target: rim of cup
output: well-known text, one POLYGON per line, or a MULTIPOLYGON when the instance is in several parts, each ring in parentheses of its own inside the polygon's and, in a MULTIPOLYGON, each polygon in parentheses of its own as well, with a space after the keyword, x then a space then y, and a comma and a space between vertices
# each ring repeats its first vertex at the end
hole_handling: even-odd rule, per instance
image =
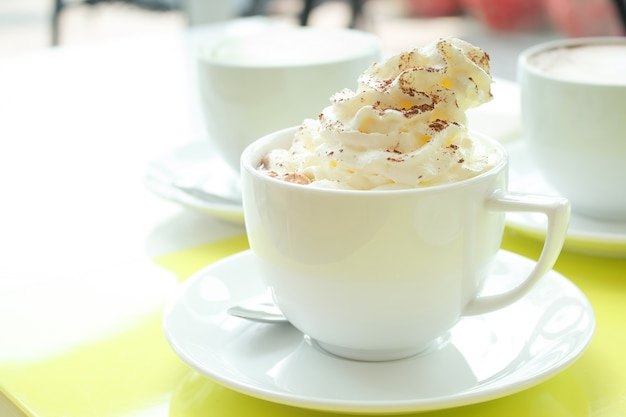
POLYGON ((302 68, 340 63, 364 58, 369 55, 380 55, 382 43, 379 37, 369 32, 356 29, 345 28, 323 27, 280 26, 268 28, 253 32, 235 33, 227 33, 205 42, 196 48, 196 53, 198 60, 216 66, 235 68, 261 68, 266 69, 289 68, 302 68), (311 36, 308 34, 328 34, 325 40, 331 40, 333 45, 342 37, 352 46, 341 53, 335 52, 326 55, 316 54, 314 58, 302 60, 284 61, 277 63, 259 63, 257 59, 253 62, 247 62, 211 56, 210 51, 223 42, 233 39, 243 39, 258 36, 274 36, 282 34, 294 36, 294 34, 305 34, 302 36, 311 36))
POLYGON ((561 76, 551 74, 538 68, 529 62, 529 58, 536 55, 553 49, 577 47, 582 46, 622 44, 626 46, 626 37, 614 36, 600 36, 596 37, 584 37, 559 39, 543 42, 529 47, 521 52, 518 58, 518 68, 524 68, 524 70, 534 75, 568 84, 591 85, 605 87, 603 86, 614 87, 625 87, 625 84, 617 82, 598 82, 566 79, 561 76))
POLYGON ((482 181, 485 177, 493 175, 508 166, 508 153, 502 144, 495 139, 479 132, 469 130, 469 135, 486 142, 497 151, 500 157, 497 163, 486 171, 473 177, 449 183, 417 187, 395 189, 373 190, 367 190, 317 187, 309 185, 296 184, 269 176, 258 169, 258 164, 264 154, 273 149, 289 147, 299 126, 293 126, 266 135, 247 146, 241 157, 241 172, 246 171, 252 176, 272 183, 287 190, 291 189, 295 192, 326 193, 349 194, 363 196, 398 195, 419 193, 465 186, 472 183, 482 181))

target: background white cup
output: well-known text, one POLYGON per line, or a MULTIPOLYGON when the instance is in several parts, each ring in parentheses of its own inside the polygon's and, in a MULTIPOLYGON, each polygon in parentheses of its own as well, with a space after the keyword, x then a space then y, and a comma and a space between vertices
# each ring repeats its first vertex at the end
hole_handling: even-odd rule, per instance
POLYGON ((256 169, 261 159, 270 149, 290 147, 296 127, 266 135, 248 147, 242 155, 242 180, 244 213, 250 246, 259 261, 259 270, 271 289, 276 302, 291 323, 328 351, 343 357, 361 360, 388 360, 411 356, 425 349, 454 326, 462 315, 479 314, 506 306, 523 296, 553 265, 559 254, 565 237, 569 216, 569 202, 564 198, 511 195, 507 193, 508 161, 506 153, 498 142, 479 135, 501 158, 492 170, 473 178, 447 185, 409 189, 376 191, 324 189, 290 183, 272 178, 256 169), (504 211, 528 211, 545 213, 548 217, 548 228, 544 248, 536 267, 518 287, 503 294, 477 298, 500 246, 504 227, 504 211))
POLYGON ((559 40, 545 43, 527 49, 520 55, 518 63, 518 75, 521 93, 523 129, 531 157, 547 183, 570 200, 575 213, 606 220, 626 220, 626 164, 623 159, 626 154, 626 38, 620 37, 610 38, 597 37, 559 40), (618 46, 621 51, 583 50, 578 46, 603 46, 607 45, 618 46), (580 55, 572 57, 572 52, 580 55))
POLYGON ((380 40, 373 35, 362 31, 338 28, 302 27, 280 26, 250 33, 228 34, 213 40, 199 48, 197 74, 202 113, 209 136, 226 161, 235 171, 239 171, 239 159, 244 148, 254 140, 273 131, 300 123, 306 118, 315 118, 330 102, 331 95, 345 88, 356 89, 359 75, 380 57, 380 40))

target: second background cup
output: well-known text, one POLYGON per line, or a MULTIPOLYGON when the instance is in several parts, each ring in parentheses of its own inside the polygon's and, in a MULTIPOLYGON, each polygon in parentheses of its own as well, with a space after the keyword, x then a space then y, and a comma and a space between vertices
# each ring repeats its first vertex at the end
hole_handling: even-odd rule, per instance
POLYGON ((355 89, 358 77, 367 67, 380 58, 381 48, 378 38, 370 33, 355 30, 334 28, 290 27, 269 28, 256 33, 232 34, 214 39, 198 48, 197 75, 202 114, 208 134, 223 158, 234 171, 238 173, 240 155, 248 144, 268 133, 284 127, 299 124, 306 118, 315 118, 321 109, 329 105, 332 94, 345 88, 355 89))

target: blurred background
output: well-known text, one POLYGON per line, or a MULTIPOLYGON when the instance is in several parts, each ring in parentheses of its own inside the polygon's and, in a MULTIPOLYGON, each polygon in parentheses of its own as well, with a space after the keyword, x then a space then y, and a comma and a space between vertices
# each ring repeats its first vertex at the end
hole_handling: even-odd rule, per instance
POLYGON ((55 45, 70 45, 104 41, 134 35, 148 35, 166 31, 179 31, 189 26, 224 20, 239 16, 263 15, 275 18, 300 22, 306 7, 310 8, 306 24, 326 26, 353 26, 376 33, 388 50, 400 50, 432 39, 440 32, 450 33, 450 28, 460 23, 476 25, 495 36, 509 36, 513 33, 553 33, 558 36, 624 35, 624 28, 619 11, 625 0, 319 0, 315 1, 299 0, 129 0, 121 1, 99 0, 0 0, 0 57, 45 49, 55 45))

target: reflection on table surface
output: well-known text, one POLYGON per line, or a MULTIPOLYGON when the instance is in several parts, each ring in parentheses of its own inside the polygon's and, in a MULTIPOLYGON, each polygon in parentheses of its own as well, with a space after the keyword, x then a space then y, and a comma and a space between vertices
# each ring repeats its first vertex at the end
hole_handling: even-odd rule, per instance
MULTIPOLYGON (((224 28, 218 25, 172 34, 142 37, 92 46, 76 46, 0 60, 0 189, 3 193, 0 214, 0 414, 43 417, 136 416, 272 415, 324 416, 328 414, 266 402, 231 391, 194 372, 177 357, 164 339, 161 324, 162 307, 181 282, 207 264, 247 248, 243 225, 227 223, 163 200, 149 193, 141 183, 148 161, 169 149, 197 140, 206 140, 197 113, 193 83, 192 52, 196 43, 224 28)), ((513 395, 472 406, 421 414, 425 416, 519 415, 524 416, 626 415, 626 365, 622 357, 626 259, 593 257, 564 251, 555 269, 576 283, 591 300, 597 315, 597 333, 590 347, 580 359, 562 373, 537 386, 513 395)), ((466 32, 455 26, 449 30, 491 51, 495 76, 514 80, 514 62, 517 52, 540 38, 532 36, 495 38, 484 33, 466 32)), ((503 248, 536 259, 539 241, 508 231, 503 248)), ((267 24, 262 20, 254 19, 236 24, 267 24)))

